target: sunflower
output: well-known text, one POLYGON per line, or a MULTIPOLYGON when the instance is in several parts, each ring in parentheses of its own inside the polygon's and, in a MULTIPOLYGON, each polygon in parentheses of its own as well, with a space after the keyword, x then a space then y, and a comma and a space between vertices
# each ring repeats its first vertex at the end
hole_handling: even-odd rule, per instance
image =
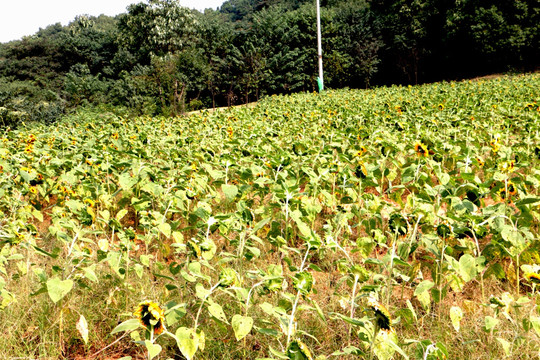
POLYGON ((220 286, 225 287, 229 287, 234 285, 237 281, 237 275, 234 269, 230 268, 224 268, 221 272, 219 276, 219 278, 220 286))
POLYGON ((524 275, 524 276, 529 282, 537 284, 540 284, 540 275, 539 273, 531 272, 526 272, 524 275))
POLYGON ((311 360, 314 358, 313 357, 309 349, 304 343, 299 340, 293 340, 289 345, 287 351, 287 355, 289 359, 300 360, 311 360))
POLYGON ((506 187, 508 191, 508 195, 515 195, 517 194, 517 190, 516 185, 509 181, 506 187))
POLYGON ((415 153, 419 156, 423 156, 425 157, 429 156, 429 151, 427 145, 426 145, 421 142, 416 142, 414 146, 415 153))
POLYGON ((367 170, 364 164, 362 163, 360 163, 355 169, 355 175, 359 178, 365 179, 367 176, 368 175, 367 170))
POLYGON ((391 319, 390 314, 386 308, 376 300, 373 298, 368 298, 368 308, 375 313, 375 318, 376 324, 379 329, 388 331, 392 329, 391 324, 391 319))
POLYGON ((30 134, 27 140, 27 144, 32 144, 37 140, 34 134, 30 134))
POLYGON ((492 295, 491 296, 489 300, 490 304, 494 305, 496 307, 506 307, 507 304, 506 304, 500 299, 492 295))
POLYGON ((358 157, 360 157, 364 155, 367 151, 367 148, 365 146, 361 146, 360 148, 361 149, 357 151, 355 155, 358 157))
POLYGON ((202 252, 201 248, 198 244, 193 241, 188 241, 187 246, 190 251, 190 252, 194 257, 199 258, 202 256, 202 252))
POLYGON ((93 200, 87 198, 87 199, 84 200, 84 204, 85 203, 90 207, 94 207, 95 203, 93 200))
POLYGON ((505 173, 509 173, 514 171, 515 169, 515 163, 512 159, 511 161, 506 161, 499 165, 501 172, 505 173))
POLYGON ((158 335, 162 333, 165 329, 164 322, 164 310, 160 308, 159 304, 149 301, 144 301, 139 304, 134 314, 139 320, 141 324, 147 329, 154 332, 154 335, 158 335))
POLYGON ((505 200, 507 199, 507 190, 506 192, 505 187, 500 188, 497 192, 497 196, 498 195, 500 199, 505 200))
POLYGON ((446 238, 452 234, 452 228, 448 225, 444 223, 440 223, 436 228, 436 231, 438 236, 444 238, 446 238))
POLYGON ((395 213, 390 216, 389 221, 389 227, 392 232, 392 233, 396 233, 399 235, 406 235, 408 231, 408 227, 407 220, 399 213, 395 213))
POLYGON ((38 190, 36 186, 30 186, 29 190, 30 192, 30 193, 34 194, 34 195, 38 193, 38 190))
POLYGON ((485 162, 481 159, 483 158, 477 157, 477 160, 476 158, 479 167, 483 167, 485 164, 485 162))
POLYGON ((111 135, 111 138, 115 140, 119 139, 119 134, 117 133, 115 133, 111 135))

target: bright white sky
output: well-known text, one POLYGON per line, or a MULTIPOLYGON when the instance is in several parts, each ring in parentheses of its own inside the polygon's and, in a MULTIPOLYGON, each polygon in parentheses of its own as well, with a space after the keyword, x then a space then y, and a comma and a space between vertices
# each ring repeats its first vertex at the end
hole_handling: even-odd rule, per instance
MULTIPOLYGON (((86 14, 96 16, 103 14, 111 16, 126 12, 126 8, 129 4, 143 2, 143 0, 0 0, 0 42, 6 42, 18 39, 36 33, 40 28, 44 28, 49 25, 59 22, 63 25, 67 25, 71 21, 78 15, 86 14)), ((180 0, 180 5, 197 9, 202 11, 206 8, 211 8, 215 9, 221 6, 224 0, 180 0)))

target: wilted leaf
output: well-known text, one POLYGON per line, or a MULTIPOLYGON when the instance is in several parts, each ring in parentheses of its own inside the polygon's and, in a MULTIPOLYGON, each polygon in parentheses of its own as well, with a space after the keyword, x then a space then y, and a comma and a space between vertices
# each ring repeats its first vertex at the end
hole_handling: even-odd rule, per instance
POLYGON ((81 314, 78 323, 77 321, 76 327, 80 334, 83 339, 84 343, 87 344, 88 342, 89 337, 88 326, 87 322, 84 316, 82 315, 81 314))
POLYGON ((450 316, 452 323, 453 327, 458 333, 460 329, 460 323, 463 317, 463 314, 462 309, 456 306, 452 306, 450 310, 450 316))

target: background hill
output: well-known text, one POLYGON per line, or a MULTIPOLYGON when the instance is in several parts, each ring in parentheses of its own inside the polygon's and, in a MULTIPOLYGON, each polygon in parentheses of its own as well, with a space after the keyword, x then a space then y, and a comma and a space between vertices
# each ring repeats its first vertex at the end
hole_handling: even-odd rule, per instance
MULTIPOLYGON (((69 109, 88 104, 121 107, 130 113, 175 114, 206 107, 235 105, 256 100, 262 95, 281 94, 315 90, 317 71, 315 8, 313 1, 295 0, 227 0, 218 11, 207 10, 204 14, 182 7, 175 0, 151 0, 129 6, 126 13, 113 18, 106 16, 92 17, 81 15, 65 26, 55 23, 32 36, 0 45, 0 117, 2 125, 12 125, 25 120, 53 121, 69 109)), ((453 1, 398 0, 350 1, 331 0, 322 2, 323 47, 326 85, 331 88, 363 88, 376 85, 420 83, 477 76, 497 72, 536 70, 539 64, 540 4, 534 0, 502 1, 487 0, 453 1)))

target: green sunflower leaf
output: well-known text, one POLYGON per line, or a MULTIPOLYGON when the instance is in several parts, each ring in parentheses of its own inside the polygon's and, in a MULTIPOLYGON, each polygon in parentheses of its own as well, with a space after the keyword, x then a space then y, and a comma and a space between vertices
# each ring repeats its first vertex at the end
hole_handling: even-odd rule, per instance
POLYGON ((233 185, 222 184, 221 188, 226 197, 227 201, 231 201, 236 197, 238 193, 238 189, 237 186, 233 185))
POLYGON ((238 341, 242 339, 250 333, 253 325, 253 318, 246 316, 238 315, 238 314, 233 316, 231 323, 235 334, 235 336, 238 341))
POLYGON ((47 287, 48 293, 52 301, 56 303, 59 301, 69 293, 73 287, 74 283, 71 279, 65 280, 61 280, 56 277, 48 280, 47 283, 47 287))
POLYGON ((130 319, 123 322, 117 326, 112 330, 111 335, 115 334, 116 333, 127 331, 131 331, 136 329, 140 327, 140 323, 138 319, 130 319))
POLYGON ((204 336, 202 333, 196 334, 193 329, 182 327, 177 330, 175 334, 178 346, 182 354, 187 360, 191 360, 194 356, 197 351, 201 346, 204 347, 204 336))
POLYGON ((155 344, 148 340, 146 340, 145 343, 145 345, 148 351, 148 356, 149 360, 151 360, 158 356, 161 351, 162 351, 162 347, 158 344, 155 344))

